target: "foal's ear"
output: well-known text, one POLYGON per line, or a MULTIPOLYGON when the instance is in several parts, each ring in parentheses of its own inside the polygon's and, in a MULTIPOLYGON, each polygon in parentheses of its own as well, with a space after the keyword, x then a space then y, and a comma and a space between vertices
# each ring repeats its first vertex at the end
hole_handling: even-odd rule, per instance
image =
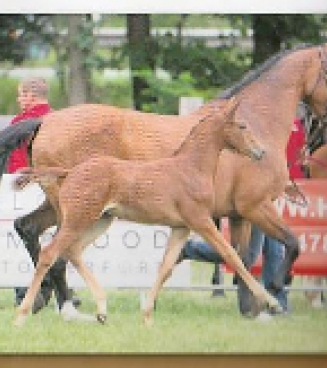
POLYGON ((234 96, 230 98, 226 104, 225 111, 226 118, 230 119, 233 118, 236 111, 240 103, 240 99, 235 96, 234 96))

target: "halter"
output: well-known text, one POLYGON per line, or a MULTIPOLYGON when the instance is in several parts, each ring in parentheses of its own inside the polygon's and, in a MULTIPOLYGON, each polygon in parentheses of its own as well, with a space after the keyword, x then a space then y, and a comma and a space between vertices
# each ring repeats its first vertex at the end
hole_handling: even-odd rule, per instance
MULTIPOLYGON (((310 156, 308 154, 309 148, 314 141, 319 137, 323 130, 327 125, 327 103, 326 101, 325 112, 321 116, 317 117, 319 120, 319 124, 317 128, 308 141, 306 141, 298 157, 294 162, 288 163, 288 167, 293 166, 296 162, 303 163, 306 159, 310 159, 310 156)), ((316 80, 312 89, 310 93, 308 94, 306 99, 311 99, 322 77, 327 89, 327 56, 324 49, 321 45, 318 50, 319 50, 319 57, 321 62, 321 66, 316 80)), ((305 196, 299 188, 295 181, 292 178, 291 181, 294 191, 300 196, 300 202, 296 201, 296 199, 291 197, 287 196, 287 199, 302 206, 307 206, 308 204, 305 196)), ((310 109, 311 113, 311 119, 314 114, 311 108, 308 107, 308 104, 305 104, 306 108, 310 109)))
MULTIPOLYGON (((308 156, 307 153, 310 149, 311 145, 318 139, 327 125, 327 101, 326 103, 325 112, 320 116, 316 116, 312 111, 311 107, 305 102, 304 103, 305 107, 308 112, 309 110, 308 116, 309 115, 308 119, 312 121, 315 116, 318 120, 318 126, 312 134, 310 138, 306 141, 304 146, 297 161, 302 161, 308 156)), ((321 66, 317 78, 311 91, 304 100, 311 99, 322 77, 327 89, 327 56, 325 50, 321 45, 318 49, 319 53, 319 57, 321 62, 321 66)))

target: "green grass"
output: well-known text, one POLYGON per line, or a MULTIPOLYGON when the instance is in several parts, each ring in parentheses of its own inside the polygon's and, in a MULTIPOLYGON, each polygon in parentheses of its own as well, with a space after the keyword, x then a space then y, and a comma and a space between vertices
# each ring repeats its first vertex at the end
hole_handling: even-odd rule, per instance
MULTIPOLYGON (((142 323, 137 290, 108 290, 108 320, 106 325, 76 322, 65 322, 56 314, 52 303, 40 313, 27 319, 24 327, 16 328, 12 325, 14 314, 12 290, 0 290, 0 314, 1 328, 0 353, 49 353, 53 354, 84 353, 122 353, 126 354, 149 353, 208 353, 212 354, 243 353, 327 353, 327 330, 326 325, 327 309, 315 310, 310 307, 300 292, 290 293, 290 301, 292 308, 292 315, 287 318, 279 318, 267 323, 245 319, 240 316, 236 306, 236 296, 234 292, 228 292, 225 298, 210 298, 210 292, 197 292, 164 290, 161 294, 155 316, 155 325, 151 328, 146 328, 142 323)), ((88 291, 82 290, 78 291, 83 300, 82 311, 92 313, 95 308, 88 291)))

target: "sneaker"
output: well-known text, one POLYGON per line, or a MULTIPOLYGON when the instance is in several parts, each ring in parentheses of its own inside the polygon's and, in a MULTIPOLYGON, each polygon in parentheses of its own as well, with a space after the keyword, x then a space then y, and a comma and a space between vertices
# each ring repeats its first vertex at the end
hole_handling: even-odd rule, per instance
POLYGON ((262 311, 254 318, 256 321, 263 322, 269 322, 273 320, 273 316, 268 312, 266 311, 262 311))

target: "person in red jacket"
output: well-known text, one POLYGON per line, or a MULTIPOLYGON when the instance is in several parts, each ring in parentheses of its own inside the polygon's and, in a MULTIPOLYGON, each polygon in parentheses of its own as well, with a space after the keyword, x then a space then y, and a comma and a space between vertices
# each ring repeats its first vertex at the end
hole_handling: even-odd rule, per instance
MULTIPOLYGON (((21 82, 18 88, 18 94, 17 99, 21 112, 13 118, 10 124, 13 125, 29 119, 42 116, 48 113, 52 110, 47 98, 47 86, 45 80, 41 78, 34 78, 32 79, 21 82)), ((7 173, 14 173, 19 169, 23 167, 29 166, 29 162, 27 150, 27 146, 28 142, 24 142, 21 146, 13 151, 7 161, 7 173)))
MULTIPOLYGON (((66 299, 66 292, 69 293, 71 304, 67 304, 65 311, 65 316, 70 318, 81 319, 85 317, 74 308, 81 303, 79 299, 73 295, 73 290, 68 288, 67 283, 63 289, 63 285, 58 280, 62 281, 62 275, 66 269, 66 261, 61 258, 58 259, 45 276, 38 293, 31 312, 36 313, 46 305, 49 301, 54 290, 58 307, 60 311, 66 299)), ((38 118, 52 111, 52 109, 48 101, 48 87, 46 81, 42 78, 31 78, 21 82, 18 87, 18 92, 17 99, 21 112, 12 119, 11 125, 20 124, 27 120, 38 118)), ((17 148, 13 150, 7 160, 6 169, 6 173, 15 173, 17 170, 30 165, 28 150, 29 141, 28 139, 17 148)), ((37 264, 40 247, 37 239, 25 232, 21 222, 26 220, 27 215, 14 221, 14 227, 19 236, 24 240, 24 244, 34 264, 37 264)), ((16 293, 16 305, 20 304, 24 297, 27 289, 19 287, 15 289, 16 293)), ((28 223, 29 228, 39 226, 35 223, 28 223)))
MULTIPOLYGON (((52 109, 48 102, 47 93, 48 95, 48 89, 46 81, 42 78, 33 78, 23 81, 19 84, 18 89, 17 101, 21 111, 11 120, 11 125, 18 124, 29 119, 40 117, 50 112, 52 109)), ((6 172, 9 173, 15 173, 18 169, 29 166, 28 147, 28 142, 23 142, 19 148, 13 150, 7 161, 6 172)), ((33 313, 38 312, 46 303, 50 299, 53 288, 51 280, 48 274, 41 286, 41 289, 37 296, 33 306, 33 313)), ((16 305, 19 305, 25 296, 26 288, 20 288, 15 288, 16 296, 16 305)), ((26 248, 35 264, 37 261, 37 256, 35 253, 34 249, 30 249, 26 244, 26 248)))
POLYGON ((289 168, 289 176, 291 180, 304 178, 303 168, 300 160, 299 159, 301 155, 301 151, 305 144, 305 133, 304 128, 300 120, 301 119, 295 119, 293 126, 292 132, 289 139, 286 150, 286 155, 289 168))

